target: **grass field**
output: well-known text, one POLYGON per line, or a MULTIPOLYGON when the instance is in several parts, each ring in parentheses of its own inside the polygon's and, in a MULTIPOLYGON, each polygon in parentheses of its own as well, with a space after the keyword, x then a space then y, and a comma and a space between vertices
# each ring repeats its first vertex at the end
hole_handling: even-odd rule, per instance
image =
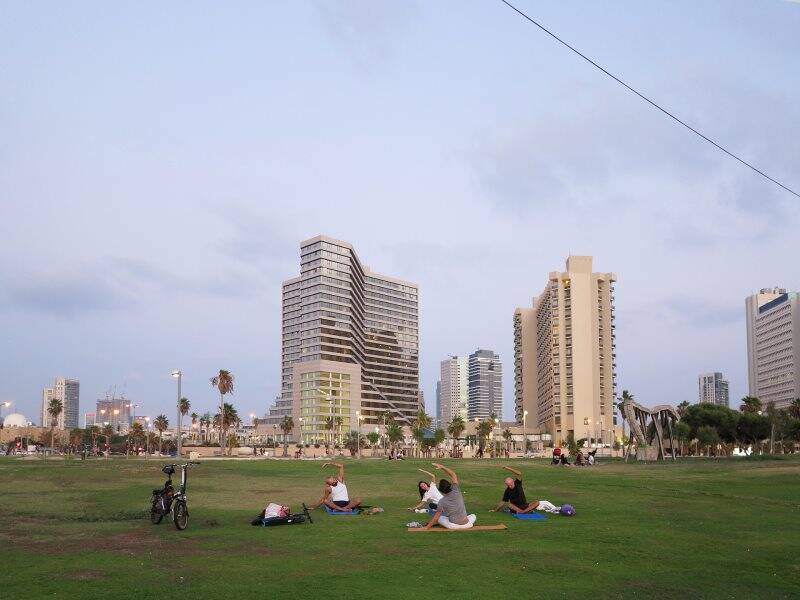
POLYGON ((387 511, 375 516, 333 517, 314 511, 314 524, 258 528, 248 524, 269 499, 298 507, 321 496, 323 473, 320 463, 296 461, 207 461, 192 472, 189 486, 190 526, 182 533, 166 522, 153 527, 144 515, 150 491, 163 483, 159 460, 38 461, 0 460, 0 598, 163 598, 177 594, 186 598, 430 598, 438 596, 469 598, 511 597, 516 598, 784 598, 800 596, 800 460, 787 459, 696 461, 665 465, 601 464, 591 469, 559 468, 537 461, 444 461, 459 473, 469 510, 478 514, 478 524, 507 523, 508 531, 434 534, 406 534, 404 523, 421 516, 403 510, 416 500, 417 467, 429 462, 346 461, 349 490, 387 511), (523 468, 528 498, 572 503, 578 511, 574 518, 551 516, 544 522, 516 521, 504 514, 487 512, 502 492, 503 463, 523 468))

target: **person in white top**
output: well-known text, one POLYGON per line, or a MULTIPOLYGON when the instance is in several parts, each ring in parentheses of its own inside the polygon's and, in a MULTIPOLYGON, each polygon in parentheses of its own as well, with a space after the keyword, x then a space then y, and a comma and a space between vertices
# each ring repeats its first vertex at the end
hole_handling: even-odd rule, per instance
POLYGON ((417 484, 421 500, 414 506, 408 509, 416 512, 425 513, 430 509, 435 510, 443 495, 436 486, 435 475, 422 469, 417 469, 430 477, 430 482, 421 481, 417 484))
POLYGON ((327 477, 325 480, 324 494, 320 501, 311 508, 317 508, 323 504, 332 510, 340 512, 351 512, 356 509, 361 505, 361 499, 350 500, 347 488, 345 484, 344 465, 339 463, 324 463, 323 468, 333 466, 338 468, 338 477, 327 477))

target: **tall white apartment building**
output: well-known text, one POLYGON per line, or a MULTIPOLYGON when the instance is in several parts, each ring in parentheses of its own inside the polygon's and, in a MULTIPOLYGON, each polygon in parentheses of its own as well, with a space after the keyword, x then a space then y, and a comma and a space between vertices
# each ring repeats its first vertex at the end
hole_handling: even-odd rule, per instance
POLYGON ((794 398, 800 397, 800 294, 787 291, 781 288, 767 288, 746 298, 748 365, 749 395, 759 398, 764 406, 772 403, 775 408, 786 408, 794 398))
POLYGON ((300 276, 283 282, 283 304, 281 394, 265 422, 274 424, 289 414, 299 428, 302 441, 319 441, 327 435, 326 420, 336 419, 338 429, 347 432, 358 426, 381 423, 383 413, 389 410, 401 423, 408 424, 422 406, 419 385, 418 289, 416 284, 375 273, 361 263, 353 247, 348 243, 324 236, 317 236, 300 243, 300 276))
POLYGON ((58 418, 56 427, 59 429, 71 429, 79 427, 79 391, 80 385, 78 380, 60 377, 56 378, 53 386, 44 389, 42 393, 41 418, 41 423, 43 427, 50 427, 52 420, 48 413, 48 409, 50 402, 54 398, 60 400, 62 404, 62 411, 58 418))
MULTIPOLYGON (((532 308, 516 308, 514 314, 513 322, 514 332, 514 364, 515 418, 518 423, 522 423, 525 410, 530 415, 536 414, 537 394, 536 331, 537 326, 536 311, 532 308)), ((533 418, 532 422, 537 422, 533 418)))
MULTIPOLYGON (((521 325, 520 357, 525 367, 525 348, 535 343, 536 403, 525 405, 525 378, 522 384, 523 406, 529 406, 528 423, 533 423, 542 433, 550 433, 557 443, 563 443, 571 433, 576 438, 591 436, 606 440, 614 426, 614 402, 616 394, 616 370, 614 307, 615 273, 596 273, 592 271, 592 256, 569 256, 566 262, 566 272, 550 272, 548 282, 543 292, 534 299, 535 329, 521 325)), ((523 318, 531 318, 529 313, 523 313, 523 318)))
POLYGON ((453 356, 440 362, 440 397, 441 421, 445 424, 449 423, 458 415, 464 420, 468 419, 469 384, 468 358, 464 356, 453 356))
POLYGON ((699 394, 698 399, 699 403, 709 403, 722 406, 729 407, 729 383, 720 372, 715 372, 711 373, 705 373, 698 376, 698 390, 699 394))
POLYGON ((502 404, 503 400, 502 377, 502 366, 499 355, 492 350, 478 349, 468 357, 468 405, 467 410, 469 419, 484 419, 494 415, 497 419, 502 420, 502 404))

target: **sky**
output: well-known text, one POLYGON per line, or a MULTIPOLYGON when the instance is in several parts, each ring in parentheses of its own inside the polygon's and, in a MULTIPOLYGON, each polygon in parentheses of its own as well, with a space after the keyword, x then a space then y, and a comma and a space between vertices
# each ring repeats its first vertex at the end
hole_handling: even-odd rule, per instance
MULTIPOLYGON (((481 347, 496 350, 505 364, 504 415, 513 416, 513 310, 531 303, 569 254, 594 256, 594 271, 616 272, 618 385, 647 405, 696 401, 698 373, 720 370, 729 378, 733 400, 747 394, 744 298, 762 287, 778 285, 800 291, 798 237, 800 202, 678 126, 494 0, 447 2, 311 1, 154 3, 0 2, 0 397, 38 423, 41 392, 58 375, 81 380, 81 415, 112 389, 141 405, 137 414, 172 414, 176 389, 170 371, 180 368, 193 411, 213 410, 217 398, 208 381, 222 367, 236 375, 233 401, 241 415, 263 414, 280 389, 280 282, 299 273, 299 242, 320 233, 349 241, 370 269, 420 284, 421 384, 432 413, 440 360, 481 347)), ((778 0, 683 0, 662 3, 517 0, 518 6, 595 60, 712 137, 797 190, 800 183, 800 4, 778 0)))

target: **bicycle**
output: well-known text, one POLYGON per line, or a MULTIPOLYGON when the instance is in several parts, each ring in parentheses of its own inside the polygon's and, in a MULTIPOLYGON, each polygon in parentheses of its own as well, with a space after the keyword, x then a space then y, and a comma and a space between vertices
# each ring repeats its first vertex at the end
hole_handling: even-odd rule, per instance
POLYGON ((197 465, 201 463, 194 461, 183 464, 175 464, 165 465, 161 470, 169 477, 162 488, 153 490, 151 498, 150 518, 152 524, 159 525, 166 514, 171 514, 172 521, 178 530, 183 530, 187 528, 189 515, 186 491, 188 478, 187 473, 188 468, 193 465, 197 465), (175 472, 176 467, 181 468, 181 479, 180 486, 176 492, 172 480, 172 476, 175 472))

